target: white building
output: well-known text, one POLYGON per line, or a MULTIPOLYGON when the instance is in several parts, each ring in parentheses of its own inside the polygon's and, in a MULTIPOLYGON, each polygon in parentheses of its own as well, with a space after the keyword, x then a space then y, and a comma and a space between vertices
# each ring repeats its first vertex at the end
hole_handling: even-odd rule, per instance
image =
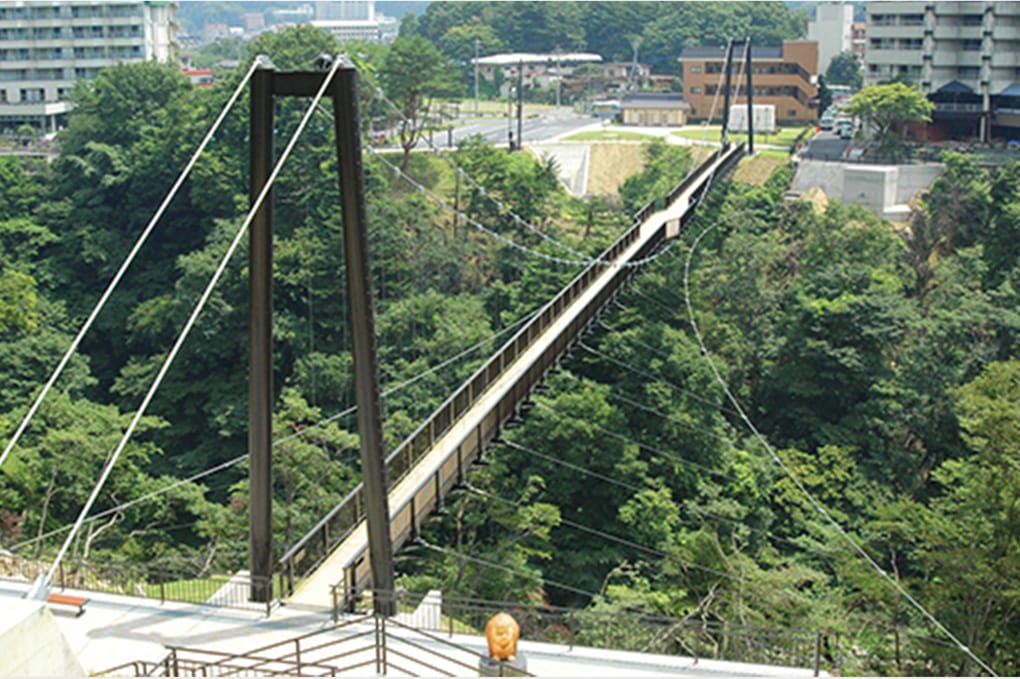
POLYGON ((315 2, 315 18, 311 23, 315 26, 331 33, 342 43, 352 40, 358 40, 368 42, 391 42, 397 35, 400 23, 397 19, 376 13, 374 1, 368 0, 342 0, 331 2, 315 2))
POLYGON ((819 45, 819 72, 824 74, 828 70, 831 60, 841 52, 852 50, 852 30, 854 9, 852 4, 839 2, 818 4, 816 8, 816 20, 808 22, 807 39, 817 41, 819 45))
POLYGON ((119 63, 148 61, 171 62, 177 59, 176 25, 172 22, 176 3, 168 1, 110 0, 99 2, 56 0, 35 0, 28 2, 18 0, 0 3, 0 130, 11 130, 26 123, 55 130, 59 118, 70 110, 69 95, 78 79, 94 79, 102 68, 119 63))
POLYGON ((948 135, 987 138, 994 128, 1003 128, 1003 134, 1015 136, 1020 130, 1020 116, 1006 111, 1015 111, 1010 94, 1020 82, 1020 2, 929 2, 873 1, 868 3, 868 14, 865 83, 875 84, 895 79, 904 79, 917 85, 935 104, 934 123, 948 135))

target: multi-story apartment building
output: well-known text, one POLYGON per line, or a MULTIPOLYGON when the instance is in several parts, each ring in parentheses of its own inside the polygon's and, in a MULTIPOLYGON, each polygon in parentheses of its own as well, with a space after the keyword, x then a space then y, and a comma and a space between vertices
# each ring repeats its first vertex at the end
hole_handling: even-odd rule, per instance
POLYGON ((82 0, 33 0, 0 2, 0 130, 12 130, 25 123, 53 130, 71 107, 68 97, 77 80, 95 78, 102 68, 122 62, 158 61, 173 62, 177 58, 176 27, 172 19, 177 4, 169 1, 109 0, 98 2, 82 0))
POLYGON ((875 84, 896 79, 916 84, 935 104, 931 137, 975 137, 986 140, 993 136, 1016 137, 1020 132, 1020 114, 1016 113, 1015 99, 1009 94, 1020 87, 1020 2, 963 1, 959 2, 910 2, 885 0, 868 2, 868 46, 866 54, 865 83, 875 84))
POLYGON ((832 59, 844 51, 850 51, 852 47, 852 31, 854 8, 852 4, 840 2, 832 2, 816 5, 816 20, 808 22, 807 33, 807 39, 818 43, 819 57, 819 72, 826 73, 832 59))
POLYGON ((399 31, 399 20, 376 12, 375 2, 371 0, 333 0, 329 2, 315 2, 315 19, 310 23, 332 33, 341 44, 350 41, 380 42, 387 43, 396 37, 399 31))
MULTIPOLYGON (((782 47, 751 47, 753 98, 755 104, 775 106, 775 120, 780 123, 791 124, 814 122, 818 117, 818 44, 813 41, 785 41, 782 47)), ((715 101, 715 117, 720 120, 723 103, 723 75, 725 68, 725 46, 685 48, 678 59, 682 63, 684 100, 690 105, 689 120, 700 121, 709 118, 715 101)), ((740 78, 743 49, 735 49, 732 71, 733 95, 731 105, 746 103, 746 73, 740 78)))

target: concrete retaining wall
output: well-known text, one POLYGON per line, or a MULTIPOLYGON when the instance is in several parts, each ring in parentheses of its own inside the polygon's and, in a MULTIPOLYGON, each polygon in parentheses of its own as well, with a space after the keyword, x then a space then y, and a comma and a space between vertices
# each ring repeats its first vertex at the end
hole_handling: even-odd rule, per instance
POLYGON ((830 197, 838 199, 847 204, 859 204, 883 219, 901 220, 910 215, 909 203, 917 193, 928 189, 934 181, 945 169, 944 165, 936 163, 911 165, 870 165, 824 161, 802 160, 798 166, 791 188, 796 192, 803 192, 812 187, 819 187, 830 197))

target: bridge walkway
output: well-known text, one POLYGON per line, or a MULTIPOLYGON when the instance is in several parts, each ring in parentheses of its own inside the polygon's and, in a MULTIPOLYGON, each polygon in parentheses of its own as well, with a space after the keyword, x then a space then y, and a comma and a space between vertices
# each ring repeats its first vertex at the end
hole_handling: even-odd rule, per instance
MULTIPOLYGON (((715 177, 727 171, 743 153, 743 146, 724 147, 706 161, 668 196, 663 209, 652 203, 639 213, 639 222, 569 284, 416 431, 386 459, 391 488, 388 498, 391 535, 395 550, 417 535, 420 521, 443 503, 444 496, 455 486, 532 391, 619 292, 638 267, 628 266, 653 254, 667 238, 675 237, 715 177)), ((326 518, 280 560, 281 588, 290 595, 287 603, 315 607, 343 606, 350 602, 333 600, 336 592, 345 598, 370 586, 367 532, 357 488, 326 518), (320 554, 301 580, 297 568, 317 546, 320 554), (335 536, 332 548, 330 534, 335 536)))

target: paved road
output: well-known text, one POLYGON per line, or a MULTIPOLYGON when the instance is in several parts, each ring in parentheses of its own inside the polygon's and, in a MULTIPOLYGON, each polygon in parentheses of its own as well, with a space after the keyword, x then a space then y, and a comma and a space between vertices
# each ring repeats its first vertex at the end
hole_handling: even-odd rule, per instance
POLYGON ((801 156, 803 157, 815 160, 843 160, 850 140, 842 139, 834 132, 823 131, 816 134, 809 142, 808 147, 801 156))
MULTIPOLYGON (((433 144, 441 148, 456 146, 459 142, 472 136, 479 135, 491 144, 506 145, 508 141, 508 131, 512 131, 516 141, 517 133, 517 122, 515 117, 509 123, 505 116, 480 118, 468 117, 455 121, 451 131, 434 132, 431 137, 433 144)), ((525 144, 549 140, 559 136, 569 134, 598 122, 592 117, 575 113, 566 108, 542 113, 536 116, 525 117, 522 124, 522 135, 525 144)), ((416 148, 423 149, 429 147, 425 141, 421 141, 416 148)), ((397 148, 391 144, 386 144, 385 148, 397 148)))

